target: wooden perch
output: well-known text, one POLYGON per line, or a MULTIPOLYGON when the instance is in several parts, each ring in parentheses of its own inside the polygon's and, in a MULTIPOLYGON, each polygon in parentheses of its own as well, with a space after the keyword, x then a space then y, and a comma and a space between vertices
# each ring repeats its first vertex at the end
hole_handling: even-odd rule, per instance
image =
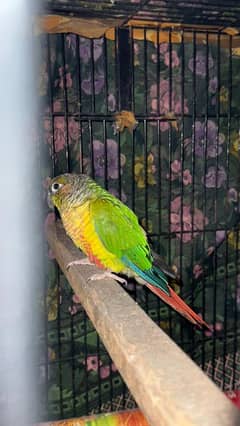
POLYGON ((88 282, 87 280, 97 269, 91 266, 73 266, 67 271, 66 266, 70 261, 78 259, 82 256, 80 252, 66 235, 60 223, 48 226, 47 233, 48 241, 57 261, 94 325, 104 344, 135 399, 149 422, 151 426, 240 426, 240 412, 189 357, 160 329, 121 287, 118 283, 110 279, 88 282))

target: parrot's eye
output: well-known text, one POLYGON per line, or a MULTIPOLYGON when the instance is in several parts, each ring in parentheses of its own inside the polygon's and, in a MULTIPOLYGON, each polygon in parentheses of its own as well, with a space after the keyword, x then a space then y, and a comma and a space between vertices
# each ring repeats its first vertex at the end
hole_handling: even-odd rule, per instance
POLYGON ((51 189, 52 193, 56 193, 62 186, 62 184, 57 183, 53 183, 51 189))

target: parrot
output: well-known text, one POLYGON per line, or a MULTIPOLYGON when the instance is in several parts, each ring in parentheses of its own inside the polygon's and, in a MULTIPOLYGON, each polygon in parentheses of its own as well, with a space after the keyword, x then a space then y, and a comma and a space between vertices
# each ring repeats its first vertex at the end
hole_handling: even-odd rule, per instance
MULTIPOLYGON (((67 269, 74 264, 94 264, 102 271, 98 274, 93 274, 90 279, 95 281, 109 276, 122 283, 126 283, 125 279, 121 278, 118 274, 134 279, 139 283, 144 285, 164 302, 188 320, 199 328, 209 328, 208 324, 181 299, 169 284, 174 276, 168 267, 161 268, 158 263, 154 261, 154 257, 147 239, 146 231, 140 226, 137 216, 131 209, 117 198, 99 185, 92 178, 85 174, 64 173, 50 180, 48 191, 48 198, 50 202, 59 212, 65 231, 76 246, 84 252, 86 258, 73 261, 68 264, 67 269)), ((160 264, 166 265, 161 261, 160 264)))

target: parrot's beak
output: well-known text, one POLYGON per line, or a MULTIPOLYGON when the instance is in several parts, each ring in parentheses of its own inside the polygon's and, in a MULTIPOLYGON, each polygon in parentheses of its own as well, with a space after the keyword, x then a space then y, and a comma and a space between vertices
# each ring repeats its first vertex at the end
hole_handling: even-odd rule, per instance
POLYGON ((49 190, 48 193, 47 200, 48 206, 50 209, 54 209, 54 206, 51 199, 51 194, 49 190))

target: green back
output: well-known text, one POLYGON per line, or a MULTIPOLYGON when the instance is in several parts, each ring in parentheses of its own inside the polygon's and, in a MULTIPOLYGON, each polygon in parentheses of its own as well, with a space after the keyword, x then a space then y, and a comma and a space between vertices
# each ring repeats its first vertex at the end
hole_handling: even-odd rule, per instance
POLYGON ((127 257, 129 261, 133 263, 142 270, 149 270, 152 266, 152 259, 149 246, 144 232, 138 223, 138 220, 135 214, 125 205, 120 201, 109 194, 95 200, 96 201, 91 201, 91 215, 95 229, 101 241, 108 251, 109 251, 115 255, 120 259, 127 257))

